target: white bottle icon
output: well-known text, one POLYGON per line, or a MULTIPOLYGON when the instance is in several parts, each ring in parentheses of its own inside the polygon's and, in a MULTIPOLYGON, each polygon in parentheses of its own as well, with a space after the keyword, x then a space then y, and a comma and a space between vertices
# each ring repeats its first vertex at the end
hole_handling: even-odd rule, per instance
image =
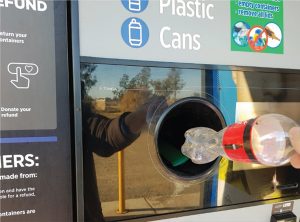
POLYGON ((131 11, 140 12, 141 10, 141 0, 130 0, 128 1, 129 5, 129 10, 131 11))
POLYGON ((136 21, 136 20, 134 17, 130 22, 128 27, 129 29, 129 42, 131 46, 138 46, 138 47, 142 45, 142 26, 140 22, 136 21))

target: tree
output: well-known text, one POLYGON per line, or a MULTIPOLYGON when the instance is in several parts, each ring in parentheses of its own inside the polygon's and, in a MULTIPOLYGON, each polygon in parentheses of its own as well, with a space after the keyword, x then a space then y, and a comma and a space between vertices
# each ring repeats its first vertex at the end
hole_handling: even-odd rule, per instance
POLYGON ((150 84, 151 70, 149 67, 143 67, 140 72, 131 79, 130 79, 128 74, 123 74, 122 78, 120 79, 119 84, 120 88, 117 89, 113 91, 114 97, 116 99, 120 100, 120 110, 123 111, 133 111, 147 100, 151 94, 150 88, 150 84))
POLYGON ((121 87, 112 91, 114 95, 114 99, 119 100, 123 96, 126 89, 129 88, 129 75, 125 74, 124 73, 121 79, 120 78, 119 85, 121 87))
POLYGON ((175 68, 171 68, 167 75, 167 78, 162 80, 153 80, 150 82, 152 87, 154 88, 155 94, 164 96, 168 98, 170 98, 172 94, 175 101, 177 96, 177 91, 182 89, 185 84, 183 80, 184 79, 181 79, 181 71, 175 68))
POLYGON ((129 75, 127 74, 123 74, 122 78, 120 79, 119 84, 120 88, 113 91, 113 93, 115 97, 115 99, 121 99, 125 92, 129 90, 148 90, 150 86, 150 82, 151 70, 149 67, 143 67, 139 73, 131 79, 129 79, 129 75))
POLYGON ((82 63, 80 64, 81 90, 82 98, 84 102, 91 102, 92 98, 88 95, 89 90, 97 83, 97 81, 96 77, 91 74, 96 70, 97 66, 98 65, 86 63, 82 63))
POLYGON ((81 63, 80 66, 81 77, 81 81, 83 85, 84 86, 82 86, 85 93, 89 93, 88 92, 97 82, 97 81, 96 77, 91 74, 96 70, 97 66, 98 65, 86 63, 81 63))

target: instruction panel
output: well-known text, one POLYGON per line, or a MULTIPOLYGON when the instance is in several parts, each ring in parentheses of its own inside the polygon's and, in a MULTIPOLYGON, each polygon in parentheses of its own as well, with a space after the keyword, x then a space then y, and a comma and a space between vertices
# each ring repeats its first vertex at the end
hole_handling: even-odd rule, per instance
POLYGON ((36 0, 32 1, 12 1, 4 0, 0 2, 1 17, 0 34, 1 60, 0 80, 1 86, 1 101, 0 106, 1 130, 27 130, 50 129, 55 129, 57 124, 56 115, 56 87, 55 46, 54 19, 54 13, 53 2, 36 0))

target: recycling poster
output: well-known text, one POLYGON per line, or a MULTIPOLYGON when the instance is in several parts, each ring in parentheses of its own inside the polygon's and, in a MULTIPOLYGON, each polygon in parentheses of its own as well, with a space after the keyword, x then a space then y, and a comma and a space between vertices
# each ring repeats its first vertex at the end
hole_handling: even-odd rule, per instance
POLYGON ((72 221, 73 214, 72 207, 71 149, 68 84, 68 71, 67 24, 66 17, 67 7, 65 1, 39 0, 22 0, 18 1, 0 0, 0 222, 28 221, 35 222, 72 221))
POLYGON ((284 23, 283 10, 284 12, 283 0, 231 0, 231 18, 232 36, 231 47, 232 51, 257 52, 284 54, 284 23))

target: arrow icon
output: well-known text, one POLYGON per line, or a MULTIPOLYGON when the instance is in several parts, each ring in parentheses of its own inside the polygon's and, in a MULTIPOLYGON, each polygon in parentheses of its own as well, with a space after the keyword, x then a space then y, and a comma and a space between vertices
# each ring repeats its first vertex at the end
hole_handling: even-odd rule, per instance
POLYGON ((30 79, 27 77, 25 76, 33 76, 37 74, 39 70, 38 66, 36 64, 32 63, 10 63, 7 68, 9 73, 15 75, 15 79, 14 79, 10 81, 16 88, 21 89, 28 89, 30 86, 30 79))

